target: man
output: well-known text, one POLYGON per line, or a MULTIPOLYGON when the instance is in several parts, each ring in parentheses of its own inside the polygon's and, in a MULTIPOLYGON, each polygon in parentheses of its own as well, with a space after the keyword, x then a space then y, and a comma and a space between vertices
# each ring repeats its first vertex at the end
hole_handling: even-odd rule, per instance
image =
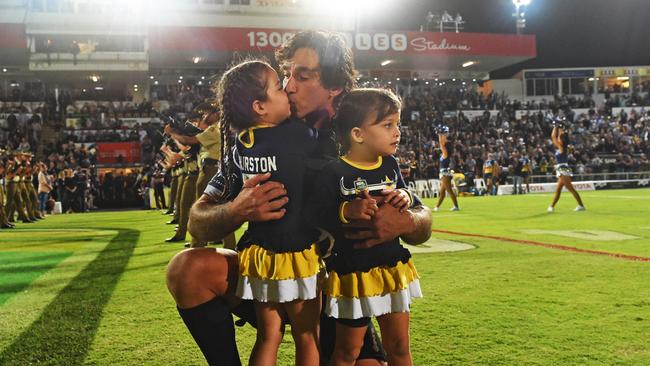
MULTIPOLYGON (((330 33, 308 31, 296 33, 275 55, 285 74, 284 85, 291 104, 292 115, 319 130, 320 156, 334 158, 337 154, 331 122, 341 97, 355 86, 355 75, 351 53, 340 36, 330 33)), ((224 339, 234 339, 228 301, 224 295, 236 285, 237 254, 205 249, 195 249, 179 253, 169 264, 167 279, 168 287, 176 301, 181 315, 209 363, 225 362, 209 352, 213 344, 224 339), (209 317, 205 313, 222 315, 209 317)), ((213 178, 205 192, 193 206, 190 215, 189 229, 192 235, 202 241, 220 240, 248 221, 269 221, 281 218, 285 212, 282 207, 287 203, 286 191, 280 183, 269 181, 270 173, 250 178, 228 203, 219 200, 218 177, 213 178)), ((355 232, 350 234, 350 238, 359 240, 359 247, 369 247, 400 236, 408 243, 417 244, 428 240, 431 230, 431 214, 429 209, 421 205, 412 210, 401 213, 391 205, 381 205, 372 221, 366 223, 355 232)), ((378 364, 379 355, 362 354, 357 364, 378 364)), ((371 333, 366 339, 366 345, 371 344, 373 338, 371 333)), ((333 336, 323 337, 324 341, 330 341, 333 336)), ((238 312, 244 307, 241 305, 233 311, 238 312)))
MULTIPOLYGON (((0 159, 0 228, 7 229, 14 228, 13 224, 9 223, 5 210, 5 199, 6 195, 5 190, 5 166, 6 162, 2 159, 0 159)), ((5 150, 0 149, 0 157, 5 150)))
POLYGON ((523 176, 523 170, 524 164, 517 151, 512 153, 511 162, 511 166, 513 186, 513 195, 519 194, 523 194, 523 188, 522 184, 523 176))
POLYGON ((487 185, 488 195, 496 195, 497 188, 498 184, 498 180, 501 169, 500 167, 494 158, 494 154, 488 153, 483 165, 483 177, 487 185))

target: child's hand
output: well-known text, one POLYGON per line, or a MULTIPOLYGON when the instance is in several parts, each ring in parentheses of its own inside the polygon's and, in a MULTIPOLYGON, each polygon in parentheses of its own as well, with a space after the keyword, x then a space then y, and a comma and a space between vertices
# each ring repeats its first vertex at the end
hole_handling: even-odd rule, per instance
POLYGON ((370 220, 374 215, 378 209, 377 201, 369 195, 368 191, 363 191, 363 198, 357 198, 352 201, 347 203, 344 208, 344 217, 348 220, 370 220))
POLYGON ((406 189, 395 189, 393 190, 385 190, 382 192, 385 196, 384 197, 384 202, 390 204, 394 207, 399 209, 401 213, 405 211, 410 207, 411 203, 411 196, 407 193, 406 189))

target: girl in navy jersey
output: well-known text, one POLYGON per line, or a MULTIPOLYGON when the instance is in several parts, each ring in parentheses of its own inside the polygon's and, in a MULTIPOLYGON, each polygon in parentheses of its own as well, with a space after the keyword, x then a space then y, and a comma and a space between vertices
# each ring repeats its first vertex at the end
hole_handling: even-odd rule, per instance
POLYGON ((551 136, 553 143, 557 148, 555 156, 556 160, 555 171, 556 169, 557 185, 553 201, 547 210, 550 213, 554 212, 554 208, 557 202, 559 201, 562 190, 564 187, 572 193, 578 204, 574 211, 584 211, 585 208, 579 194, 575 189, 572 183, 572 172, 568 164, 568 144, 569 146, 568 134, 566 133, 564 124, 562 121, 558 121, 554 127, 551 136))
POLYGON ((411 260, 409 251, 400 244, 399 238, 367 249, 354 249, 354 241, 345 238, 344 232, 352 228, 348 224, 357 220, 371 220, 381 204, 389 204, 404 210, 408 209, 413 202, 413 198, 406 188, 397 162, 394 157, 400 138, 400 102, 391 91, 378 89, 355 89, 345 96, 333 123, 344 154, 340 159, 325 166, 316 180, 312 200, 308 206, 315 223, 331 233, 336 238, 332 253, 327 259, 328 277, 324 290, 327 296, 325 312, 336 319, 336 342, 330 365, 352 365, 358 354, 371 317, 376 317, 379 323, 389 365, 412 365, 409 345, 409 310, 412 297, 422 297, 417 272, 411 260))
MULTIPOLYGON (((307 170, 307 159, 316 148, 316 133, 297 120, 289 120, 290 112, 289 100, 274 69, 263 61, 246 61, 231 68, 223 75, 218 88, 218 101, 222 111, 221 130, 225 156, 230 156, 241 172, 244 181, 255 175, 271 173, 271 180, 284 184, 289 195, 271 203, 278 211, 286 213, 280 219, 263 222, 250 222, 237 247, 239 254, 239 274, 236 295, 243 299, 254 300, 258 327, 256 342, 250 357, 250 365, 275 365, 284 327, 283 319, 288 316, 296 348, 296 365, 318 365, 318 325, 320 310, 319 281, 324 267, 314 243, 318 235, 306 223, 302 214, 304 190, 304 177, 307 170), (227 131, 232 128, 237 132, 234 152, 231 156, 227 131)), ((224 162, 227 177, 229 162, 224 162)))

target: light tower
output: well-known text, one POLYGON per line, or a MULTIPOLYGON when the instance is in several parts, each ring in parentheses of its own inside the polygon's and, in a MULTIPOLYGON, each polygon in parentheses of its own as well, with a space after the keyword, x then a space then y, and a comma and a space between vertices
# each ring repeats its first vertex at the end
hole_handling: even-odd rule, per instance
POLYGON ((515 13, 513 13, 513 16, 516 20, 516 34, 522 34, 524 29, 526 25, 525 13, 525 9, 531 2, 531 0, 513 0, 513 4, 515 5, 516 9, 515 13))

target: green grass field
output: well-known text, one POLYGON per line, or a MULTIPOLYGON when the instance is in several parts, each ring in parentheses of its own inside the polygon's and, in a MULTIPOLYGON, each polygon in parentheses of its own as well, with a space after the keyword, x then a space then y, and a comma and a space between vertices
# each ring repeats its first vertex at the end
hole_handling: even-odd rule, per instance
MULTIPOLYGON (((416 301, 412 309, 411 342, 415 365, 650 365, 650 262, 631 258, 650 259, 650 189, 582 192, 587 212, 572 212, 576 202, 566 193, 552 214, 545 213, 551 195, 460 198, 461 212, 448 212, 451 203, 446 200, 440 212, 434 213, 434 231, 432 239, 413 256, 420 274, 425 298, 416 301), (459 242, 469 244, 475 249, 453 252, 438 251, 459 242), (570 251, 566 247, 626 255, 629 259, 600 254, 570 251), (530 243, 562 245, 553 249, 530 243), (474 234, 479 236, 462 236, 457 233, 474 234)), ((179 317, 164 282, 165 265, 183 245, 162 243, 171 233, 171 226, 162 224, 169 218, 156 211, 126 211, 52 216, 36 224, 19 224, 18 230, 0 231, 0 365, 46 364, 51 365, 202 365, 204 360, 179 317)), ((240 352, 246 361, 254 339, 254 330, 248 326, 237 330, 240 352)), ((279 365, 291 365, 293 356, 292 343, 288 334, 281 349, 279 365)))

